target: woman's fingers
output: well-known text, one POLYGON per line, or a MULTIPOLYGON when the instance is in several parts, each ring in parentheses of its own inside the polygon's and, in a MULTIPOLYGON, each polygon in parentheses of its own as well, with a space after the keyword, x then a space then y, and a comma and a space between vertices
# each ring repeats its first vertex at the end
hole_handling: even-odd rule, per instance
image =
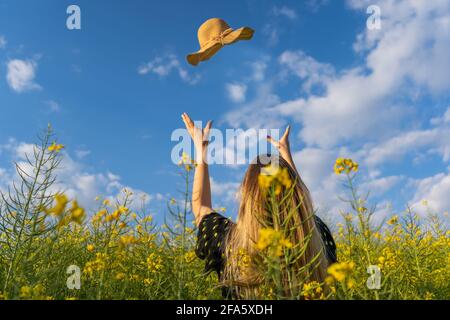
POLYGON ((184 123, 189 133, 194 140, 201 138, 203 141, 207 141, 213 121, 208 121, 204 129, 199 128, 195 126, 195 125, 187 113, 183 112, 181 116, 184 123))
POLYGON ((291 128, 289 124, 286 128, 284 133, 280 140, 278 141, 274 139, 269 135, 267 136, 267 140, 273 145, 277 148, 280 148, 281 144, 283 144, 287 143, 289 136, 291 128))
POLYGON ((278 148, 279 144, 279 142, 274 139, 269 135, 267 135, 267 140, 273 145, 278 148))
POLYGON ((183 113, 181 116, 184 123, 190 135, 193 136, 194 132, 193 133, 194 126, 192 120, 190 118, 187 114, 188 113, 183 113))
POLYGON ((184 123, 187 129, 189 127, 188 124, 187 119, 186 121, 186 117, 184 113, 182 113, 181 116, 182 120, 184 123))
POLYGON ((192 128, 193 127, 193 123, 189 116, 188 117, 187 113, 183 113, 182 116, 182 118, 188 128, 192 128))
POLYGON ((284 135, 283 133, 282 139, 287 139, 289 137, 290 131, 290 127, 291 129, 290 125, 288 125, 285 130, 284 135))
POLYGON ((187 121, 190 126, 190 127, 194 127, 194 123, 193 122, 187 113, 184 113, 184 117, 185 117, 187 121))
POLYGON ((210 130, 212 126, 212 122, 214 121, 209 120, 206 125, 204 129, 203 128, 203 133, 204 139, 207 139, 209 135, 210 130))

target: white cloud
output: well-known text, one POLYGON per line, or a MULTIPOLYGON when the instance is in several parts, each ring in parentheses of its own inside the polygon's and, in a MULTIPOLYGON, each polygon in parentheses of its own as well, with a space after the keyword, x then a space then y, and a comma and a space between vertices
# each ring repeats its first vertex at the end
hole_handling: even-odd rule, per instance
POLYGON ((269 23, 265 24, 262 30, 262 34, 264 35, 267 42, 267 45, 272 46, 274 46, 279 42, 280 32, 279 28, 274 24, 272 23, 269 23))
POLYGON ((246 98, 246 95, 247 87, 245 84, 233 83, 228 83, 230 84, 226 84, 226 89, 228 96, 232 101, 237 103, 244 102, 246 98))
POLYGON ((426 129, 420 129, 403 132, 375 145, 367 145, 362 148, 361 155, 365 157, 367 165, 372 168, 387 162, 398 161, 402 160, 407 154, 413 153, 413 157, 415 155, 425 156, 423 155, 438 154, 444 163, 450 161, 450 128, 450 123, 448 119, 450 107, 441 117, 432 118, 433 127, 426 129))
POLYGON ((280 103, 280 99, 277 95, 273 93, 272 87, 272 83, 268 82, 259 84, 255 89, 256 93, 253 99, 233 110, 225 114, 224 119, 225 121, 234 127, 243 126, 247 128, 276 128, 280 126, 285 122, 280 119, 280 116, 276 110, 270 110, 280 103))
POLYGON ((276 128, 283 123, 280 120, 280 115, 270 109, 274 107, 280 103, 280 98, 273 91, 275 80, 271 79, 265 81, 266 75, 267 64, 270 59, 270 56, 264 56, 257 60, 246 64, 250 66, 251 73, 246 75, 242 81, 245 85, 247 89, 251 87, 251 90, 254 95, 250 100, 246 98, 246 102, 240 105, 236 108, 228 112, 224 115, 223 120, 235 128, 242 126, 246 128, 276 128), (257 109, 258 116, 254 116, 257 109))
POLYGON ((10 87, 15 91, 19 93, 27 91, 42 88, 38 85, 34 81, 36 74, 37 63, 33 60, 26 60, 12 59, 7 64, 7 81, 10 87))
POLYGON ((333 163, 336 157, 336 152, 317 148, 305 148, 300 151, 294 153, 293 156, 295 162, 298 170, 302 178, 311 189, 320 189, 322 182, 331 176, 333 163))
POLYGON ((231 205, 234 210, 238 201, 239 193, 238 195, 240 184, 239 182, 221 182, 217 181, 211 177, 211 192, 215 202, 212 204, 216 207, 226 205, 231 205))
POLYGON ((270 57, 263 57, 263 58, 257 61, 252 62, 251 65, 252 69, 252 73, 251 80, 258 82, 259 81, 263 81, 265 78, 265 72, 267 68, 267 64, 270 59, 268 58, 270 57))
MULTIPOLYGON (((450 29, 448 25, 450 18, 450 3, 446 1, 427 2, 395 1, 382 1, 378 3, 382 9, 383 25, 380 31, 365 30, 357 38, 361 52, 366 58, 364 64, 345 70, 334 76, 327 64, 319 63, 314 58, 297 53, 298 59, 292 51, 287 51, 280 56, 280 62, 291 71, 297 71, 296 75, 302 80, 307 90, 312 83, 324 86, 321 92, 283 103, 279 107, 279 111, 286 116, 293 117, 303 125, 301 136, 307 145, 333 146, 350 140, 361 139, 384 139, 408 119, 410 109, 397 102, 396 98, 403 96, 405 100, 413 100, 416 90, 434 95, 445 93, 450 89, 450 74, 445 70, 450 70, 450 29)), ((355 0, 350 2, 351 7, 357 9, 366 8, 370 1, 359 1, 355 0)))
POLYGON ((82 72, 82 70, 81 66, 80 66, 77 64, 72 64, 70 68, 72 72, 76 73, 78 74, 82 72))
POLYGON ((76 151, 75 149, 75 154, 78 159, 82 159, 89 155, 90 153, 91 155, 91 151, 90 150, 82 149, 77 149, 76 151))
POLYGON ((60 104, 53 100, 49 100, 44 103, 49 107, 50 111, 55 112, 59 112, 61 109, 60 104))
POLYGON ((450 211, 450 173, 440 173, 433 176, 413 181, 413 183, 417 188, 416 192, 411 201, 413 209, 418 212, 424 214, 427 212, 427 207, 433 212, 439 214, 450 211), (423 204, 423 200, 426 200, 427 206, 423 204))
POLYGON ((306 92, 311 93, 311 89, 315 86, 324 86, 333 79, 335 72, 332 65, 318 62, 311 57, 307 56, 304 52, 300 51, 295 52, 291 51, 284 51, 279 58, 279 63, 297 76, 303 80, 303 88, 306 92))
POLYGON ((323 213, 328 211, 337 212, 339 208, 343 208, 343 203, 339 200, 339 196, 341 193, 341 185, 340 181, 333 173, 332 167, 337 153, 336 151, 320 149, 318 148, 305 148, 300 151, 294 153, 293 157, 300 175, 302 179, 308 187, 311 193, 314 205, 316 209, 323 213))
POLYGON ((33 156, 34 150, 34 145, 32 144, 22 142, 14 145, 14 141, 12 145, 10 141, 10 143, 7 147, 14 152, 13 156, 19 160, 26 160, 28 155, 28 157, 33 156))
POLYGON ((370 192, 370 196, 381 196, 389 192, 393 187, 397 185, 406 178, 402 176, 387 176, 376 179, 369 180, 361 185, 361 190, 365 193, 370 192))
MULTIPOLYGON (((98 205, 95 200, 96 195, 111 199, 117 198, 123 200, 124 193, 122 192, 125 188, 133 193, 133 204, 131 208, 136 209, 140 208, 143 200, 147 205, 151 200, 158 201, 162 201, 166 198, 160 194, 149 194, 143 191, 125 184, 120 176, 109 171, 101 172, 92 172, 81 162, 74 160, 65 150, 62 154, 62 160, 60 166, 56 171, 57 179, 56 183, 52 187, 52 192, 63 191, 71 198, 77 199, 81 205, 88 209, 94 210, 98 205)), ((33 153, 34 145, 23 142, 19 142, 14 139, 10 139, 7 143, 0 145, 0 151, 6 154, 22 168, 28 174, 33 174, 32 168, 26 161, 26 157, 33 159, 33 153)), ((10 168, 0 168, 0 190, 5 190, 7 186, 18 179, 17 175, 13 166, 10 168)))
MULTIPOLYGON (((450 109, 445 110, 442 116, 423 121, 426 111, 419 109, 428 107, 436 109, 441 105, 429 106, 424 105, 424 97, 430 98, 431 103, 446 101, 450 90, 450 40, 450 2, 441 0, 431 2, 402 0, 396 1, 383 0, 376 3, 382 8, 382 30, 363 30, 355 37, 354 48, 362 62, 341 70, 335 70, 331 64, 316 59, 300 51, 287 50, 278 57, 279 72, 272 72, 272 77, 256 84, 256 96, 243 106, 227 113, 224 118, 230 125, 250 128, 283 126, 287 120, 296 122, 304 150, 296 153, 296 161, 317 205, 321 207, 326 206, 335 209, 338 204, 335 200, 342 189, 336 177, 331 173, 334 160, 338 156, 352 157, 362 164, 359 174, 363 189, 373 189, 373 194, 389 196, 386 192, 402 185, 408 178, 405 172, 391 173, 387 176, 383 175, 383 166, 406 158, 414 164, 430 156, 438 155, 444 164, 450 161, 450 109), (282 100, 274 90, 274 83, 286 83, 292 75, 300 80, 302 92, 300 96, 290 100, 282 100)), ((363 12, 373 2, 368 0, 348 0, 349 8, 363 12)), ((327 1, 310 1, 311 5, 323 4, 327 1)), ((446 190, 441 177, 439 186, 446 190)), ((425 187, 416 193, 426 192, 425 187)), ((430 197, 436 197, 437 190, 430 197)))
POLYGON ((431 119, 430 122, 433 125, 440 125, 448 123, 450 123, 450 107, 448 107, 446 111, 442 117, 436 117, 431 119))
POLYGON ((155 74, 161 77, 165 77, 169 75, 173 72, 177 72, 181 80, 187 83, 192 84, 196 84, 200 80, 200 76, 198 74, 192 75, 184 68, 183 68, 178 59, 174 54, 167 54, 155 58, 149 62, 142 65, 138 69, 138 74, 145 75, 151 73, 155 74))
POLYGON ((275 16, 283 16, 293 20, 297 18, 297 14, 295 10, 286 6, 281 6, 283 7, 274 7, 272 11, 275 16))
POLYGON ((0 49, 2 49, 6 47, 7 42, 5 37, 4 36, 0 36, 0 49))
POLYGON ((306 6, 311 10, 314 12, 316 12, 323 6, 327 5, 329 2, 329 0, 307 0, 306 2, 306 6))

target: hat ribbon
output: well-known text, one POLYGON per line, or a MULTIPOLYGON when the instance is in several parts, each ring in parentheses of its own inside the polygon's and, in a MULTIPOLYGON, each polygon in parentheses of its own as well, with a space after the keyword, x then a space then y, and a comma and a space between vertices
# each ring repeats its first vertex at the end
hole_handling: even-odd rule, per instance
POLYGON ((228 28, 220 33, 219 35, 212 38, 207 42, 205 46, 206 46, 213 42, 220 42, 223 47, 224 45, 224 37, 233 31, 233 29, 232 28, 228 28))

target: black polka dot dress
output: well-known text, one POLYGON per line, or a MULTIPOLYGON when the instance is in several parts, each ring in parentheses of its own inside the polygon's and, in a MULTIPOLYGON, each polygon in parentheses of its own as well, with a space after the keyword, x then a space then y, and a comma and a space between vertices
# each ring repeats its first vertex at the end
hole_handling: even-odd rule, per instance
POLYGON ((224 264, 225 240, 228 233, 233 224, 232 221, 215 212, 213 212, 203 217, 199 226, 198 230, 196 250, 195 251, 198 257, 205 260, 205 272, 217 271, 220 279, 222 270, 224 269, 224 264))
POLYGON ((316 215, 315 214, 315 219, 316 225, 320 234, 325 247, 325 250, 327 258, 330 264, 337 262, 336 245, 331 233, 329 229, 325 223, 316 215))
MULTIPOLYGON (((213 212, 204 216, 201 221, 198 229, 196 249, 195 252, 200 259, 205 260, 205 272, 208 273, 213 271, 217 272, 220 280, 225 264, 225 241, 228 233, 235 224, 229 219, 216 212, 213 212)), ((335 242, 329 229, 323 221, 317 216, 315 216, 315 222, 325 247, 325 252, 330 264, 337 261, 335 242)))

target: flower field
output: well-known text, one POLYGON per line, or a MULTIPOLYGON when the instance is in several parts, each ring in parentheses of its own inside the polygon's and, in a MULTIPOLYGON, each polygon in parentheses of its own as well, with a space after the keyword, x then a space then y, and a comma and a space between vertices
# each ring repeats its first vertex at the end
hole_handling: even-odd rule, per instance
MULTIPOLYGON (((194 164, 186 156, 181 160, 178 169, 186 188, 181 200, 172 199, 168 202, 165 223, 156 224, 145 205, 139 206, 140 198, 127 190, 116 200, 96 198, 98 208, 93 212, 86 211, 77 202, 52 188, 64 146, 56 143, 50 131, 42 137, 29 161, 33 171, 17 167, 18 181, 7 191, 3 191, 0 202, 0 299, 221 299, 221 291, 215 274, 204 275, 204 264, 194 253, 196 234, 189 203, 192 171, 194 164), (78 270, 80 276, 78 284, 76 277, 78 270)), ((300 286, 298 295, 292 298, 311 299, 450 299, 450 230, 435 214, 420 218, 411 208, 391 216, 388 220, 376 225, 372 220, 374 212, 367 198, 360 196, 356 185, 358 165, 350 159, 337 159, 333 170, 343 178, 343 183, 348 189, 347 212, 342 213, 342 222, 334 226, 339 262, 329 267, 325 284, 305 281, 300 286), (326 294, 323 285, 330 289, 326 294)), ((261 251, 279 258, 285 250, 291 250, 292 245, 276 230, 264 228, 256 245, 261 251)), ((276 290, 269 288, 254 298, 263 299, 279 299, 288 297, 278 295, 276 290)), ((280 175, 279 180, 287 184, 285 177, 280 175)), ((249 258, 243 254, 243 264, 249 258)), ((267 179, 260 183, 269 184, 267 179)))

